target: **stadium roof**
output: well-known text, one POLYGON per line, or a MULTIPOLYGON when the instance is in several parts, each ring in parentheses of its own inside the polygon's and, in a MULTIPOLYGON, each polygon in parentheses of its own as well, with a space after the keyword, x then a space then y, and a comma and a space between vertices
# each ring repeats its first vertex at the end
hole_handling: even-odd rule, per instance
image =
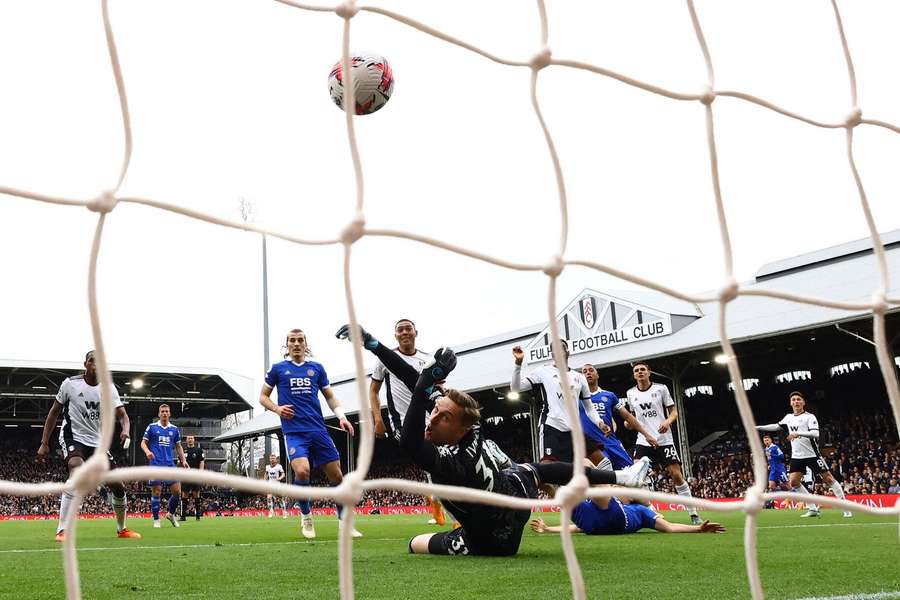
MULTIPOLYGON (((664 334, 583 352, 572 358, 571 364, 592 363, 602 368, 719 347, 718 327, 719 304, 715 302, 698 305, 678 300, 652 290, 593 291, 585 290, 574 299, 568 309, 576 311, 579 299, 591 295, 601 295, 603 299, 663 313, 671 318, 671 326, 664 334)), ((744 284, 746 288, 769 289, 838 301, 868 302, 881 284, 870 240, 864 239, 764 265, 752 281, 744 284)), ((759 340, 864 318, 868 313, 801 304, 766 297, 742 296, 728 304, 726 316, 727 331, 733 342, 759 340)), ((460 361, 452 376, 453 386, 469 392, 508 387, 512 371, 511 348, 516 345, 525 346, 545 330, 546 322, 456 346, 460 361)), ((900 297, 900 229, 883 234, 891 285, 887 295, 900 297)), ((220 436, 222 440, 259 434, 278 429, 278 418, 268 412, 220 436)), ((357 412, 360 406, 353 374, 332 378, 333 389, 348 413, 357 412)), ((323 411, 327 416, 330 412, 323 401, 323 411)))
MULTIPOLYGON (((150 365, 112 364, 110 368, 114 382, 124 402, 132 404, 130 414, 145 404, 152 413, 156 410, 149 404, 170 403, 185 403, 193 417, 220 417, 252 408, 250 401, 253 391, 252 379, 220 369, 150 365), (144 384, 139 390, 131 384, 138 378, 144 384)), ((83 364, 79 362, 14 360, 0 358, 0 420, 7 422, 26 422, 44 418, 49 404, 55 396, 58 387, 65 378, 83 372, 83 364)))

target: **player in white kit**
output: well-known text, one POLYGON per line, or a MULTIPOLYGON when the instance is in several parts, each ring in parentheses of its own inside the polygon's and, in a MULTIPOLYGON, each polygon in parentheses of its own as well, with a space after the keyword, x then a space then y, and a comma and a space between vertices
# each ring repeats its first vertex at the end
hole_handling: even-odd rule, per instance
MULTIPOLYGON (((763 431, 778 431, 784 428, 787 433, 787 438, 791 443, 791 457, 789 467, 789 484, 792 491, 812 493, 803 486, 802 478, 808 468, 821 477, 837 498, 844 499, 845 495, 842 488, 830 472, 818 449, 819 427, 816 417, 805 410, 805 398, 801 392, 795 391, 788 397, 793 412, 787 414, 777 424, 760 425, 756 428, 763 431)), ((801 517, 816 517, 821 516, 817 505, 808 505, 808 510, 801 517)), ((850 511, 843 511, 843 518, 853 517, 850 511)))
MULTIPOLYGON (((668 389, 665 385, 651 382, 650 377, 651 372, 648 364, 639 361, 633 367, 633 376, 637 385, 627 391, 627 406, 644 428, 652 433, 656 433, 656 445, 652 444, 642 433, 638 432, 634 454, 636 459, 646 456, 650 458, 654 469, 658 473, 664 469, 672 479, 678 496, 692 497, 690 487, 684 478, 678 453, 674 443, 671 427, 679 415, 668 389)), ((695 508, 691 507, 688 511, 693 525, 701 524, 701 520, 695 508)))
MULTIPOLYGON (((94 351, 86 353, 84 365, 84 374, 67 378, 60 386, 57 396, 46 417, 41 443, 37 453, 40 461, 49 454, 49 439, 58 419, 62 414, 62 424, 59 435, 59 442, 70 475, 92 456, 100 442, 101 420, 101 388, 96 369, 94 351)), ((106 485, 112 493, 112 504, 116 517, 118 537, 139 539, 141 535, 128 529, 125 525, 127 504, 124 484, 120 482, 111 482, 106 485)), ((115 408, 115 417, 121 428, 120 442, 126 449, 130 438, 130 421, 115 387, 112 387, 112 401, 115 408)), ((65 541, 64 520, 74 501, 74 495, 68 491, 61 494, 60 517, 55 539, 59 542, 65 541)), ((107 452, 111 467, 116 467, 112 455, 107 452)))
MULTIPOLYGON (((270 455, 270 460, 269 464, 265 466, 265 476, 267 481, 283 482, 285 479, 285 471, 278 461, 278 456, 274 453, 270 455)), ((268 518, 272 518, 275 514, 274 506, 275 498, 274 494, 267 494, 268 518)), ((285 520, 288 515, 285 498, 280 496, 279 500, 282 511, 283 517, 285 520)))
MULTIPOLYGON (((371 378, 369 395, 376 437, 388 435, 399 443, 402 427, 411 399, 412 392, 397 376, 389 371, 379 359, 375 365, 371 378), (379 396, 383 385, 385 385, 390 433, 381 415, 380 400, 379 396)), ((420 373, 424 365, 432 358, 431 354, 420 350, 416 347, 417 331, 415 324, 410 319, 400 319, 394 326, 394 336, 398 345, 394 350, 402 359, 420 373)), ((428 523, 444 526, 445 520, 442 505, 438 499, 429 497, 432 515, 428 523)))
MULTIPOLYGON (((527 376, 523 376, 521 369, 525 353, 519 345, 512 349, 514 365, 510 388, 514 392, 527 391, 537 387, 542 388, 545 401, 541 409, 539 434, 540 462, 551 462, 558 461, 569 462, 573 461, 572 427, 566 407, 560 374, 554 363, 539 367, 529 372, 527 376)), ((591 390, 582 372, 567 370, 570 390, 576 401, 580 401, 590 422, 600 428, 600 418, 595 405, 591 400, 591 390)), ((585 443, 587 457, 598 448, 598 443, 586 436, 585 443)), ((565 340, 561 340, 564 356, 564 363, 568 363, 569 354, 568 345, 565 340)))

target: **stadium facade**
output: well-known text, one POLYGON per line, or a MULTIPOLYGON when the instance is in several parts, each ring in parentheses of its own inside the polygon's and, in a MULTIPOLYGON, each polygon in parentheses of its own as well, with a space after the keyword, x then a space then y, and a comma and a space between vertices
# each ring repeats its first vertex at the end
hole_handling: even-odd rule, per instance
MULTIPOLYGON (((622 395, 631 384, 631 364, 637 360, 650 361, 656 381, 670 385, 679 410, 678 440, 686 468, 690 470, 690 454, 728 432, 724 429, 703 432, 701 439, 689 438, 689 419, 694 410, 718 410, 724 419, 737 419, 731 392, 727 370, 714 359, 721 352, 719 340, 720 303, 692 304, 652 290, 607 290, 585 289, 564 306, 557 316, 560 335, 569 341, 573 352, 569 362, 573 369, 590 362, 600 370, 601 386, 622 395)), ((873 350, 871 314, 865 311, 843 310, 759 296, 742 296, 728 304, 725 322, 745 379, 742 384, 752 398, 769 395, 782 414, 787 410, 786 393, 799 386, 817 400, 828 396, 831 378, 860 368, 871 371, 871 387, 865 393, 878 396, 883 386, 873 350)), ((780 291, 802 296, 849 302, 869 302, 882 283, 869 238, 766 264, 742 288, 780 291)), ((456 346, 459 364, 451 379, 453 386, 471 393, 481 403, 488 418, 528 418, 535 423, 534 403, 525 397, 512 401, 507 398, 513 363, 510 349, 520 344, 526 351, 526 367, 550 361, 550 326, 546 322, 456 346)), ((279 431, 279 420, 273 413, 265 413, 219 436, 215 441, 230 441, 279 431)), ((890 280, 889 297, 900 297, 900 229, 882 235, 890 280)), ((354 374, 333 378, 332 387, 349 414, 357 414, 368 398, 359 399, 354 374)), ((895 340, 900 339, 900 312, 893 310, 886 316, 892 355, 897 355, 895 340)), ((771 410, 767 407, 754 405, 754 412, 771 410)), ((323 414, 331 414, 323 400, 323 414)), ((532 450, 535 445, 532 425, 532 450)))
MULTIPOLYGON (((193 435, 206 452, 207 468, 218 470, 226 457, 222 444, 212 442, 221 432, 223 420, 229 415, 252 409, 253 379, 218 369, 149 365, 111 364, 110 369, 114 383, 127 410, 131 423, 131 436, 134 441, 141 437, 146 426, 157 418, 159 405, 165 403, 171 406, 173 419, 179 426, 183 436, 193 435)), ((25 434, 32 430, 39 433, 61 383, 68 377, 83 373, 83 363, 75 361, 36 361, 0 359, 0 427, 5 434, 25 434)), ((128 451, 128 464, 145 464, 145 459, 137 443, 132 443, 128 451)))

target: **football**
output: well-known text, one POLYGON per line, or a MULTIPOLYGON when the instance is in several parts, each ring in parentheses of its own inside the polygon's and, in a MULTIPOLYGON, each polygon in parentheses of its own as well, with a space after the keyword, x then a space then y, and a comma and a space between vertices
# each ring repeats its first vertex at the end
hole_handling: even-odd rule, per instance
MULTIPOLYGON (((394 79, 391 67, 385 58, 379 55, 370 53, 354 53, 351 58, 353 94, 355 103, 355 114, 360 115, 372 114, 382 108, 390 98, 394 87, 394 79)), ((342 62, 340 60, 332 67, 329 77, 329 92, 333 101, 339 108, 344 109, 344 78, 342 62)))

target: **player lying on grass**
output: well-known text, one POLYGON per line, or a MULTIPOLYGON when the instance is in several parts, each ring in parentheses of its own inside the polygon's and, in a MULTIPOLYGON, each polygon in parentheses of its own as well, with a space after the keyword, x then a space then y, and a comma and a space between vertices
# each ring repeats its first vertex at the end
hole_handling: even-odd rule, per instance
MULTIPOLYGON (((698 525, 689 525, 668 522, 664 517, 645 505, 624 496, 590 499, 582 502, 572 510, 572 522, 569 526, 571 533, 584 533, 588 535, 611 535, 635 533, 642 529, 653 529, 665 533, 719 533, 725 531, 725 527, 718 523, 704 521, 698 525)), ((560 533, 563 526, 549 526, 540 518, 532 520, 530 526, 535 533, 560 533)))
MULTIPOLYGON (((420 374, 392 351, 363 330, 359 330, 364 347, 372 352, 414 392, 402 429, 400 447, 420 467, 431 473, 433 483, 473 488, 521 498, 537 498, 538 486, 544 483, 562 485, 568 482, 573 471, 572 464, 563 462, 514 465, 504 469, 499 464, 505 456, 497 456, 496 446, 483 438, 479 428, 480 408, 470 396, 461 391, 436 387, 456 366, 456 355, 448 348, 440 348, 420 374), (431 397, 435 400, 430 422, 426 427, 426 404, 431 397)), ((530 517, 530 509, 514 509, 477 503, 444 499, 445 506, 462 526, 451 531, 418 535, 409 541, 409 552, 419 554, 511 556, 517 553, 524 528, 530 517)), ((649 468, 647 461, 641 460, 630 468, 614 472, 585 467, 585 474, 591 484, 620 484, 635 487, 643 484, 649 468)), ((345 339, 349 337, 349 326, 343 326, 336 336, 345 339)))

